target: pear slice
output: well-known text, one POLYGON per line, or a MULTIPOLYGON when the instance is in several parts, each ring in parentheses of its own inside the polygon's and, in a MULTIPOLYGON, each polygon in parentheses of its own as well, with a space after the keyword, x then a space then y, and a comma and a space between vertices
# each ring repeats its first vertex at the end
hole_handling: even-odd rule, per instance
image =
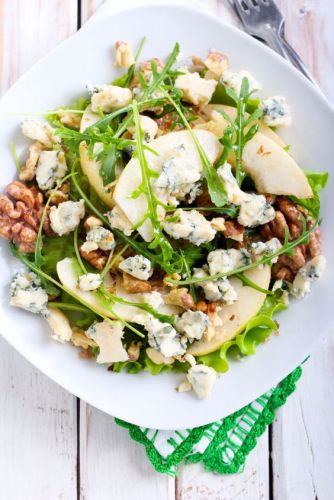
MULTIPOLYGON (((204 116, 209 120, 210 115, 213 110, 218 110, 216 111, 222 110, 235 121, 237 111, 235 107, 225 105, 221 104, 209 104, 202 109, 204 116)), ((274 131, 260 120, 259 121, 259 131, 263 134, 267 136, 283 148, 287 146, 286 145, 282 138, 274 131)), ((229 125, 226 119, 226 127, 229 125)), ((246 116, 249 116, 249 113, 245 113, 246 116)))
MULTIPOLYGON (((202 340, 196 342, 189 348, 187 352, 195 356, 208 354, 217 350, 224 343, 232 339, 245 328, 247 322, 257 314, 264 302, 266 295, 250 287, 242 285, 241 281, 236 278, 231 278, 230 281, 236 290, 238 295, 238 300, 231 305, 224 305, 220 313, 220 317, 222 321, 222 326, 217 327, 215 336, 208 341, 202 340)), ((271 270, 269 266, 260 266, 245 272, 245 275, 256 284, 262 288, 268 289, 271 275, 271 270)))
MULTIPOLYGON (((283 140, 269 127, 259 121, 259 131, 251 140, 246 143, 243 153, 243 163, 244 169, 254 181, 256 188, 259 193, 266 193, 282 195, 293 195, 299 198, 309 198, 313 196, 312 190, 304 173, 293 158, 284 150, 285 144, 283 140)), ((209 117, 212 110, 223 110, 234 120, 236 116, 236 108, 228 106, 215 104, 206 106, 203 110, 205 116, 209 117)), ((233 166, 234 162, 234 154, 228 156, 228 160, 233 166)), ((226 127, 228 123, 226 119, 226 127)))
MULTIPOLYGON (((100 169, 101 165, 100 162, 93 158, 89 158, 87 145, 84 140, 79 146, 80 162, 83 171, 87 177, 90 184, 94 189, 100 198, 107 207, 112 208, 114 205, 113 199, 111 194, 103 184, 100 174, 100 169)), ((96 113, 92 113, 90 104, 83 114, 80 127, 80 132, 84 132, 86 128, 93 125, 100 120, 100 116, 96 113)), ((94 154, 101 148, 101 143, 96 143, 94 147, 94 154)))
POLYGON ((313 197, 313 193, 306 176, 302 170, 288 153, 276 143, 268 137, 261 133, 258 133, 245 145, 242 158, 244 170, 248 173, 255 183, 256 188, 259 193, 268 193, 280 195, 293 195, 299 198, 309 198, 313 197))
MULTIPOLYGON (((114 193, 114 201, 123 211, 133 225, 141 221, 147 212, 147 203, 145 195, 143 194, 136 198, 131 197, 134 191, 140 186, 142 178, 140 165, 138 159, 132 158, 124 169, 119 178, 114 193)), ((158 154, 155 154, 149 151, 145 153, 149 168, 158 172, 161 172, 163 162, 171 157, 176 148, 183 146, 185 148, 188 161, 195 166, 202 168, 202 163, 199 155, 190 133, 187 131, 170 132, 154 140, 149 143, 149 147, 158 154)), ((220 144, 216 136, 210 132, 202 130, 193 130, 197 137, 207 156, 212 163, 216 160, 221 150, 220 144)), ((145 241, 152 241, 153 237, 152 225, 150 220, 146 220, 142 225, 138 227, 138 231, 145 241)))
MULTIPOLYGON (((95 292, 86 292, 81 290, 78 286, 78 279, 75 271, 73 258, 66 258, 57 263, 57 271, 59 279, 64 287, 71 292, 72 295, 77 297, 80 302, 87 305, 87 307, 91 306, 94 310, 103 315, 110 318, 116 318, 108 308, 104 306, 95 292)), ((141 315, 146 313, 145 311, 137 307, 125 304, 117 303, 113 303, 112 308, 113 312, 124 320, 129 322, 133 321, 135 315, 141 315)), ((116 288, 116 296, 132 302, 142 302, 142 294, 129 294, 125 292, 119 280, 118 280, 116 288)), ((163 303, 156 308, 159 313, 170 315, 174 314, 178 314, 184 310, 176 306, 168 305, 163 303)))

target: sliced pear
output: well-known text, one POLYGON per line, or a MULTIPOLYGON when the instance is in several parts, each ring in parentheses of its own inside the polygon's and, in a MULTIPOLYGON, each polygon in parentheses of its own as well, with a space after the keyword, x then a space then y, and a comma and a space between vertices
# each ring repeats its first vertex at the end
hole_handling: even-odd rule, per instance
MULTIPOLYGON (((208 341, 201 340, 194 343, 187 352, 195 356, 207 354, 215 351, 225 342, 229 341, 244 329, 248 321, 257 314, 264 302, 266 295, 250 287, 242 285, 241 281, 236 278, 231 278, 230 281, 236 290, 238 295, 238 300, 231 305, 224 305, 220 313, 220 317, 222 321, 222 326, 216 328, 216 335, 208 341)), ((259 267, 246 271, 245 275, 256 284, 262 288, 268 289, 270 281, 271 271, 269 266, 259 267)))
MULTIPOLYGON (((119 178, 114 193, 114 199, 116 203, 123 211, 130 221, 134 225, 143 219, 147 211, 147 203, 145 195, 141 194, 138 198, 132 198, 132 193, 140 186, 142 178, 140 165, 137 159, 133 158, 126 166, 119 178)), ((149 167, 157 172, 161 172, 163 162, 168 159, 176 148, 183 145, 186 150, 186 154, 189 162, 196 166, 202 167, 202 163, 190 133, 187 131, 170 132, 150 142, 149 145, 157 154, 147 151, 146 156, 149 167)), ((210 132, 202 130, 196 130, 195 133, 206 154, 211 162, 216 161, 221 149, 220 144, 216 136, 210 132)), ((147 220, 137 229, 145 241, 150 242, 153 238, 152 223, 147 220)))
MULTIPOLYGON (((313 196, 312 190, 304 173, 293 158, 284 150, 285 142, 271 128, 260 122, 259 125, 259 131, 250 141, 246 143, 243 154, 243 162, 245 171, 250 175, 254 182, 258 192, 285 195, 293 195, 299 198, 308 198, 313 196)), ((223 105, 214 104, 204 107, 204 115, 209 117, 212 110, 223 110, 234 120, 236 116, 236 108, 223 105)), ((228 161, 233 164, 234 160, 233 155, 229 155, 228 161)), ((229 124, 226 119, 226 126, 229 124)))
MULTIPOLYGON (((73 258, 66 258, 57 263, 57 271, 59 279, 65 288, 70 291, 72 295, 77 297, 79 301, 90 306, 99 313, 107 317, 111 318, 115 317, 111 311, 102 304, 95 292, 86 292, 81 290, 78 286, 78 279, 75 271, 73 258)), ((130 305, 118 303, 112 304, 112 309, 115 314, 126 321, 133 321, 135 315, 140 315, 146 312, 141 309, 130 305)), ((119 297, 132 302, 142 302, 142 294, 129 294, 125 292, 119 281, 116 288, 116 295, 119 297)), ((176 306, 167 305, 163 303, 157 307, 152 306, 160 313, 169 315, 182 313, 182 309, 176 306)))
MULTIPOLYGON (((216 111, 222 110, 229 116, 234 120, 236 116, 237 111, 235 107, 219 104, 210 104, 205 106, 202 111, 205 117, 209 119, 210 115, 213 110, 218 110, 216 111)), ((259 121, 259 131, 270 138, 280 146, 284 148, 286 145, 282 138, 278 134, 265 124, 261 121, 259 121)), ((229 125, 226 119, 226 127, 229 125)), ((248 113, 245 114, 248 116, 248 113)))
MULTIPOLYGON (((83 171, 87 177, 89 182, 105 205, 111 208, 114 206, 112 195, 103 184, 100 174, 100 170, 101 164, 93 158, 89 158, 87 145, 84 140, 79 146, 80 162, 83 171)), ((98 114, 92 112, 90 104, 86 109, 82 117, 80 128, 80 132, 84 132, 85 129, 99 121, 100 117, 98 114)), ((101 143, 96 143, 94 147, 94 152, 97 152, 101 147, 101 143)))
POLYGON ((243 165, 244 169, 254 181, 256 188, 259 193, 268 193, 280 195, 293 195, 299 198, 308 198, 313 197, 313 193, 306 176, 302 170, 291 156, 282 148, 268 137, 258 132, 250 141, 246 143, 243 153, 243 165))

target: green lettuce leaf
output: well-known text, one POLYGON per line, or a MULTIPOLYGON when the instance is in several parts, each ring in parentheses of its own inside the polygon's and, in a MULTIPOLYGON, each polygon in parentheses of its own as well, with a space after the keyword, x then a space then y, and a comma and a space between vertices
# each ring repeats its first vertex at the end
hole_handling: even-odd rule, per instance
POLYGON ((294 201, 308 210, 310 216, 316 219, 319 215, 320 211, 320 198, 318 194, 322 189, 324 189, 328 181, 329 175, 327 172, 317 172, 306 170, 304 171, 314 194, 312 198, 303 199, 299 199, 293 196, 289 197, 294 201))
POLYGON ((247 323, 246 328, 233 339, 223 344, 220 349, 212 353, 198 357, 197 361, 213 368, 218 372, 226 372, 229 368, 229 359, 239 359, 243 356, 255 355, 256 347, 263 342, 278 328, 277 324, 272 318, 274 314, 282 310, 286 309, 286 305, 282 302, 281 293, 276 293, 271 296, 267 296, 265 301, 258 314, 247 323))
POLYGON ((74 257, 75 253, 73 243, 73 234, 68 235, 55 238, 45 236, 43 243, 43 257, 44 261, 41 267, 42 271, 52 276, 56 276, 57 274, 56 269, 57 263, 67 257, 74 257))

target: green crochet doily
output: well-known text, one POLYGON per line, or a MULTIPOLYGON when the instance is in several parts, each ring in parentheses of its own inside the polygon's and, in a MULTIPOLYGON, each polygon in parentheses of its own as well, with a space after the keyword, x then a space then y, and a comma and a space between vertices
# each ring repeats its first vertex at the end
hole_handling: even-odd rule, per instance
POLYGON ((255 447, 258 437, 262 435, 268 426, 274 419, 276 410, 285 403, 288 397, 296 389, 296 384, 302 373, 302 368, 298 367, 278 385, 248 405, 231 415, 220 420, 197 428, 171 431, 163 431, 140 427, 115 418, 117 424, 128 429, 131 438, 144 446, 148 457, 156 471, 176 477, 178 466, 183 462, 197 463, 201 461, 206 469, 221 474, 239 473, 243 468, 246 459, 251 450, 255 447))

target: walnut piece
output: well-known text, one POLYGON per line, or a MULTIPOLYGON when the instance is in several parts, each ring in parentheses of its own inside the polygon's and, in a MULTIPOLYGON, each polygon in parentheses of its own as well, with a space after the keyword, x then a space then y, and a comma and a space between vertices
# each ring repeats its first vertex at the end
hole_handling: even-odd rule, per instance
POLYGON ((139 340, 139 342, 135 341, 132 341, 128 347, 127 351, 129 358, 130 361, 134 362, 138 360, 140 355, 140 350, 142 346, 142 344, 139 340))
POLYGON ((223 233, 226 239, 227 238, 232 239, 239 242, 242 242, 244 237, 245 227, 241 225, 236 221, 225 221, 225 228, 223 232, 223 233))
MULTIPOLYGON (((34 187, 30 188, 23 183, 18 181, 14 181, 7 186, 6 191, 9 196, 4 195, 0 195, 0 236, 11 241, 18 246, 18 250, 23 253, 30 253, 34 252, 37 235, 44 207, 44 195, 34 187)), ((49 235, 53 234, 50 226, 50 222, 47 213, 43 226, 44 232, 49 235)))
POLYGON ((38 162, 40 154, 43 149, 43 145, 38 142, 36 142, 29 147, 29 155, 25 165, 23 165, 20 171, 19 176, 20 181, 31 181, 35 176, 38 162))
POLYGON ((164 300, 166 304, 179 306, 185 309, 193 309, 195 306, 193 299, 189 292, 187 288, 176 288, 171 291, 165 296, 164 295, 164 300))
POLYGON ((153 289, 152 288, 151 284, 147 281, 143 281, 136 278, 124 272, 122 275, 122 285, 124 289, 124 291, 131 294, 136 293, 140 293, 149 292, 153 289))
POLYGON ((105 252, 99 249, 90 251, 89 252, 85 251, 84 251, 81 246, 79 250, 82 258, 88 262, 94 267, 99 270, 102 270, 105 266, 108 258, 105 252))

